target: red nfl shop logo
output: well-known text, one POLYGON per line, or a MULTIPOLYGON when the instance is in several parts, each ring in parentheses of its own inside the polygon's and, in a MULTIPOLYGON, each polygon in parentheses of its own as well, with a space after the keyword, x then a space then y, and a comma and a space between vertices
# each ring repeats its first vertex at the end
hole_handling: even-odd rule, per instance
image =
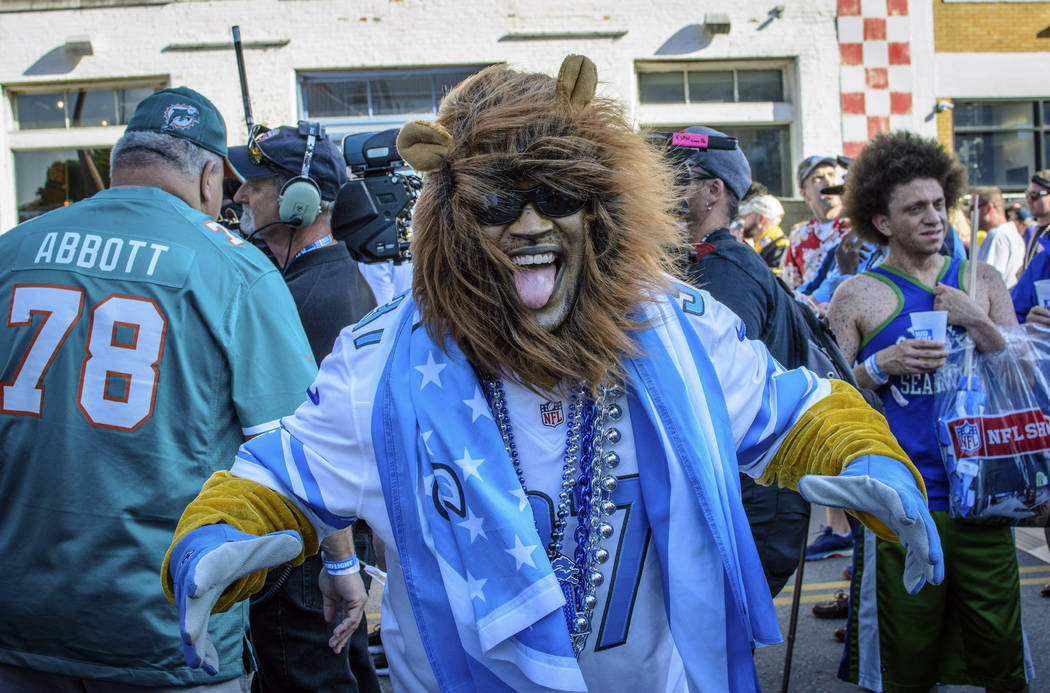
POLYGON ((563 423, 564 419, 563 414, 563 406, 561 401, 548 401, 540 404, 541 421, 543 425, 552 428, 556 428, 563 423))

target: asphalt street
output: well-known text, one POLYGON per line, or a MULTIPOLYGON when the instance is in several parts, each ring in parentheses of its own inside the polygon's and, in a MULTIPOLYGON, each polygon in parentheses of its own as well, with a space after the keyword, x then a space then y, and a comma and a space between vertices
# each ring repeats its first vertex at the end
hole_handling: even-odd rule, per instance
MULTIPOLYGON (((851 564, 852 558, 848 556, 807 562, 805 566, 794 650, 792 658, 789 691, 811 693, 859 691, 858 687, 840 680, 836 676, 844 645, 834 640, 833 631, 846 620, 818 619, 812 615, 812 604, 832 599, 836 592, 849 589, 841 571, 851 564)), ((1031 683, 1031 693, 1050 693, 1050 599, 1040 597, 1040 588, 1050 581, 1050 552, 1047 548, 1042 530, 1022 529, 1015 532, 1018 562, 1021 573, 1022 616, 1037 677, 1031 683)), ((782 691, 786 652, 786 643, 760 649, 755 657, 762 689, 767 693, 782 691)), ((794 581, 793 579, 775 599, 782 635, 787 639, 794 581)), ((976 687, 960 686, 940 686, 939 693, 968 693, 984 690, 976 687)), ((814 508, 811 521, 812 535, 817 532, 825 514, 822 508, 814 508)))
MULTIPOLYGON (((834 639, 833 632, 844 620, 818 619, 812 615, 812 604, 831 599, 837 592, 849 588, 841 572, 852 563, 850 555, 805 563, 803 585, 788 691, 800 693, 834 693, 861 690, 835 677, 844 647, 834 639)), ((1050 581, 1050 556, 1042 530, 1020 529, 1015 532, 1018 564, 1021 572, 1022 616, 1037 677, 1031 682, 1030 693, 1050 693, 1050 599, 1040 597, 1040 588, 1050 581)), ((786 651, 786 643, 760 649, 755 656, 761 687, 767 693, 782 691, 786 651)), ((782 635, 788 635, 793 586, 793 579, 775 599, 782 635)), ((374 589, 367 609, 370 628, 379 622, 379 590, 374 589)), ((941 686, 938 693, 974 693, 984 689, 962 686, 941 686)), ((814 508, 811 525, 815 535, 825 514, 822 508, 814 508)), ((380 677, 384 693, 392 691, 388 678, 380 677)))

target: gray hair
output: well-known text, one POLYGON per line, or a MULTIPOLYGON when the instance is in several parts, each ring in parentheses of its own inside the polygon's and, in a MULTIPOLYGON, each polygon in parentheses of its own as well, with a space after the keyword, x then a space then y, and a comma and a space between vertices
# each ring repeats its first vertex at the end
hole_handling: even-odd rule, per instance
POLYGON ((157 132, 136 130, 127 132, 118 140, 111 151, 110 160, 111 169, 121 165, 137 167, 162 165, 175 170, 186 176, 196 176, 210 160, 221 171, 223 167, 223 160, 219 155, 202 148, 185 139, 157 132))

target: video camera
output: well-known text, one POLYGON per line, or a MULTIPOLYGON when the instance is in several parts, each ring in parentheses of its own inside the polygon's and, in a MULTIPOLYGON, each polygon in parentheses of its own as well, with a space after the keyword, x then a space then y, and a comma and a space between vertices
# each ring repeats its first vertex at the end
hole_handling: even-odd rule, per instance
POLYGON ((395 142, 398 128, 378 132, 358 133, 345 136, 342 142, 344 158, 354 177, 339 190, 333 208, 331 225, 334 237, 346 244, 352 256, 359 262, 373 263, 391 260, 396 264, 409 259, 409 233, 413 207, 421 186, 421 179, 413 173, 397 171, 405 166, 397 151, 395 142))

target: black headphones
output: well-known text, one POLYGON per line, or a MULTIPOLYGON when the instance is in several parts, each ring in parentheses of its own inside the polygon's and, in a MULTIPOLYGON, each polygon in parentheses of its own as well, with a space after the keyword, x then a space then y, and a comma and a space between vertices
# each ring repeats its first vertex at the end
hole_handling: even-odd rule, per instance
POLYGON ((278 199, 278 213, 282 221, 293 231, 311 225, 320 213, 321 207, 321 195, 319 185, 308 175, 317 139, 324 137, 324 128, 320 123, 305 121, 298 121, 299 134, 308 140, 300 174, 288 180, 281 188, 278 199))

